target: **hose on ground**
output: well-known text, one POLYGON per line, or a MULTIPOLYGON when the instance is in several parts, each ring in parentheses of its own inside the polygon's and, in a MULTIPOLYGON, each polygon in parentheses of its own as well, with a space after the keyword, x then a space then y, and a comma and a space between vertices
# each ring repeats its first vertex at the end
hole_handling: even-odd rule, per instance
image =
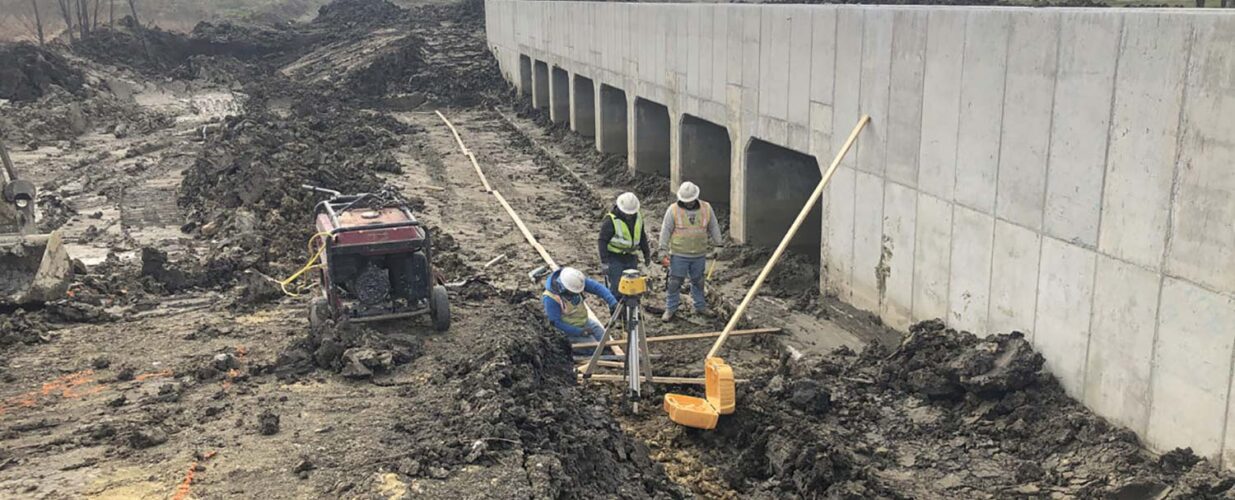
POLYGON ((298 297, 302 295, 306 289, 310 288, 313 285, 304 285, 296 287, 295 291, 289 291, 287 286, 309 271, 322 268, 325 264, 321 261, 326 248, 326 238, 332 236, 327 232, 319 232, 310 237, 308 241, 308 248, 312 256, 300 269, 285 279, 279 282, 280 288, 285 295, 292 297, 298 297), (314 245, 316 239, 318 243, 317 246, 314 245))

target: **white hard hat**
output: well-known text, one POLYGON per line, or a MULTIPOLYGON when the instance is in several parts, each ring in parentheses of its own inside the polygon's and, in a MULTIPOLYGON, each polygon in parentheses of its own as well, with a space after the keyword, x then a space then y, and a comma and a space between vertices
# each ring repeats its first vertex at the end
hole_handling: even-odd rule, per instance
POLYGON ((586 277, 582 272, 572 267, 565 267, 560 274, 559 279, 566 290, 572 293, 582 293, 585 287, 586 277))
POLYGON ((677 197, 679 201, 686 203, 692 202, 698 199, 700 192, 699 187, 693 183, 688 181, 682 183, 678 189, 677 193, 677 197))
POLYGON ((639 212, 640 207, 640 203, 636 195, 631 192, 626 192, 618 196, 616 203, 620 211, 628 215, 633 215, 639 212))

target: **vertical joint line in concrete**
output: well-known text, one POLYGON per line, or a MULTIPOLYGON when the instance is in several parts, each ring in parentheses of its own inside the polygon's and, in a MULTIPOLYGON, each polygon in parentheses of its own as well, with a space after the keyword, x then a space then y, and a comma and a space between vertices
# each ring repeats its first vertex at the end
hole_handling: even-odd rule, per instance
MULTIPOLYGON (((897 42, 896 27, 896 11, 891 14, 891 36, 889 42, 889 60, 887 68, 887 87, 885 109, 882 126, 884 131, 882 149, 883 149, 882 160, 884 164, 880 166, 881 198, 880 229, 879 240, 880 261, 890 269, 891 262, 883 262, 883 250, 888 232, 887 228, 888 214, 887 210, 888 186, 888 161, 889 125, 891 112, 891 91, 896 55, 897 42)), ((878 316, 883 319, 888 292, 887 287, 887 277, 884 277, 883 290, 878 290, 879 277, 877 265, 875 272, 876 289, 878 302, 878 316)))
MULTIPOLYGON (((857 167, 857 157, 858 151, 854 151, 853 169, 853 190, 854 206, 851 227, 851 248, 849 269, 850 297, 852 301, 852 291, 854 287, 856 272, 856 238, 857 226, 856 222, 857 214, 856 206, 858 202, 856 190, 856 180, 859 169, 857 167)), ((855 99, 858 109, 858 117, 864 113, 861 106, 862 100, 862 89, 861 80, 865 45, 866 13, 862 11, 862 20, 859 38, 858 64, 857 68, 858 94, 855 99)), ((855 146, 859 151, 862 145, 859 140, 855 146)), ((837 54, 839 60, 839 48, 837 54)))
MULTIPOLYGON (((1166 258, 1170 244, 1174 213, 1174 203, 1178 180, 1180 152, 1183 135, 1183 124, 1188 92, 1188 81, 1190 76, 1192 49, 1196 36, 1195 27, 1189 27, 1186 44, 1187 48, 1177 122, 1176 146, 1170 191, 1168 199, 1168 213, 1166 238, 1159 265, 1159 288, 1156 301, 1155 321, 1149 378, 1150 386, 1147 402, 1150 414, 1146 420, 1146 433, 1152 428, 1153 410, 1155 394, 1153 381, 1157 370, 1157 353, 1161 337, 1161 320, 1162 302, 1166 281, 1166 258)), ((1227 430, 1225 419, 1220 436, 1224 444, 1227 430)), ((1230 383, 1228 378, 1228 412, 1230 383)), ((1221 467, 1221 459, 1218 466, 1221 467)))
MULTIPOLYGON (((953 250, 955 245, 955 220, 957 173, 959 169, 959 143, 961 124, 961 110, 963 109, 964 97, 962 92, 958 92, 957 115, 957 125, 955 133, 953 167, 952 174, 953 180, 951 198, 948 202, 950 212, 948 262, 948 283, 945 289, 945 297, 946 307, 944 312, 945 324, 953 325, 950 319, 952 302, 951 295, 952 279, 951 275, 953 250)), ((971 14, 966 14, 962 37, 961 52, 961 63, 960 78, 956 84, 962 87, 965 80, 966 49, 968 42, 968 34, 971 14)))
POLYGON ((1099 217, 1095 239, 1095 249, 1101 254, 1101 239, 1104 215, 1105 199, 1105 192, 1107 181, 1107 174, 1109 170, 1109 156, 1113 134, 1115 129, 1114 118, 1114 112, 1117 99, 1118 85, 1121 63, 1121 59, 1124 48, 1126 33, 1126 20, 1125 16, 1120 16, 1120 26, 1119 39, 1116 46, 1115 65, 1111 85, 1111 91, 1110 108, 1108 114, 1108 125, 1103 160, 1102 180, 1099 195, 1099 217))
POLYGON ((913 234, 914 249, 911 261, 908 314, 910 324, 915 322, 915 307, 916 295, 915 291, 917 267, 917 257, 919 249, 918 238, 918 219, 919 215, 918 204, 920 197, 926 195, 921 189, 922 184, 921 173, 921 131, 924 127, 925 113, 922 109, 925 101, 926 62, 928 58, 930 35, 930 12, 924 14, 926 29, 924 36, 921 57, 921 67, 922 83, 920 87, 919 119, 918 142, 918 152, 914 157, 917 185, 913 191, 915 195, 913 210, 914 215, 913 234))
MULTIPOLYGON (((1011 16, 1004 16, 1008 23, 1008 28, 1004 48, 1004 72, 1002 84, 1003 94, 1000 101, 1000 132, 996 154, 994 186, 995 197, 991 205, 991 215, 992 220, 991 243, 988 267, 987 283, 988 287, 987 296, 985 327, 989 332, 990 327, 991 295, 994 279, 993 273, 995 252, 995 228, 998 221, 998 197, 1000 172, 1002 168, 1002 149, 1003 137, 1005 133, 1004 122, 1006 114, 1009 58, 1013 31, 1013 20, 1011 16)), ((1031 345, 1037 330, 1036 319, 1037 299, 1035 296, 1034 330, 1030 335, 1031 345)), ((1041 273, 1041 237, 1040 235, 1039 262, 1039 278, 1041 273)))
MULTIPOLYGON (((1095 242, 1094 273, 1091 287, 1090 308, 1087 342, 1081 388, 1081 400, 1086 401, 1088 394, 1088 364, 1094 330, 1095 313, 1094 308, 1098 291, 1097 287, 1100 259, 1102 255, 1099 245, 1101 232, 1107 166, 1113 129, 1113 121, 1120 61, 1126 24, 1124 16, 1118 17, 1120 25, 1111 84, 1111 94, 1107 117, 1108 121, 1106 141, 1102 163, 1102 179, 1099 191, 1098 209, 1099 217, 1095 242)), ((1044 222, 1045 226, 1045 200, 1044 202, 1044 222)), ((1047 178, 1049 181, 1049 169, 1047 178)))

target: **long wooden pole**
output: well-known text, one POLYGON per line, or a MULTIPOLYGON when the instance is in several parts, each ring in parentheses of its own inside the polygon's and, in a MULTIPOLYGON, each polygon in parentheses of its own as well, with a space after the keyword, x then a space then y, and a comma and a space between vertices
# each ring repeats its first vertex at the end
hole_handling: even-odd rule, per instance
MULTIPOLYGON (((461 151, 466 155, 473 166, 486 191, 492 194, 510 217, 526 240, 536 251, 545 263, 553 270, 557 270, 559 266, 545 248, 539 242, 531 232, 522 219, 499 191, 492 188, 487 179, 474 154, 467 148, 455 126, 439 111, 434 110, 436 114, 452 132, 461 151)), ((596 319, 597 316, 584 300, 584 305, 590 319, 596 319)), ((624 355, 624 351, 615 344, 612 348, 614 353, 620 356, 624 355)), ((606 336, 615 339, 619 338, 614 332, 606 332, 606 336)), ((619 341, 613 343, 620 345, 625 342, 619 341)))
POLYGON ((785 251, 798 230, 810 214, 839 165, 857 138, 861 130, 869 123, 870 119, 869 115, 863 115, 834 159, 817 186, 773 254, 740 304, 730 319, 721 335, 708 353, 705 359, 715 357, 730 335, 766 279, 785 251))

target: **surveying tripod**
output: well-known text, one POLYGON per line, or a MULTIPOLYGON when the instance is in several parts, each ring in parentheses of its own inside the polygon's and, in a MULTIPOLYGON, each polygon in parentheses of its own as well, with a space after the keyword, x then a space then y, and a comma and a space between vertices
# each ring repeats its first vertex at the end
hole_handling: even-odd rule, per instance
MULTIPOLYGON (((623 271, 618 287, 619 301, 605 328, 606 333, 620 320, 623 326, 622 330, 626 333, 626 348, 623 362, 624 376, 628 384, 628 394, 632 403, 632 410, 637 413, 641 395, 642 382, 652 384, 652 370, 646 337, 641 328, 641 297, 648 291, 647 278, 637 269, 623 271)), ((594 351, 582 374, 584 379, 588 379, 597 365, 608 342, 602 341, 594 351)))

